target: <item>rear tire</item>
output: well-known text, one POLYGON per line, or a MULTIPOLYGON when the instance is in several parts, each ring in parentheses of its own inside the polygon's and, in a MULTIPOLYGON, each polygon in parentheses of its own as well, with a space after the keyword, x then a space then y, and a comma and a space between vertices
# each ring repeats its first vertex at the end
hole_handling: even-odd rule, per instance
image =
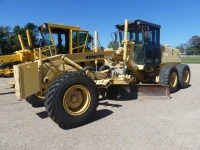
POLYGON ((179 84, 180 82, 179 87, 183 89, 189 87, 189 86, 191 75, 190 69, 188 65, 184 64, 178 64, 180 65, 176 65, 178 66, 176 67, 178 71, 179 77, 179 84))
POLYGON ((160 84, 163 85, 169 85, 170 89, 170 92, 173 93, 177 91, 178 89, 178 87, 179 83, 178 78, 179 80, 177 68, 172 66, 167 66, 163 68, 160 73, 160 84))
POLYGON ((36 107, 35 108, 39 107, 43 107, 44 105, 44 99, 40 98, 34 94, 26 98, 26 101, 32 105, 32 107, 36 107))
POLYGON ((65 73, 56 78, 49 87, 47 91, 46 96, 45 104, 46 110, 51 119, 56 122, 59 126, 66 129, 66 128, 70 128, 77 127, 84 124, 89 121, 89 120, 96 111, 98 96, 97 89, 96 85, 93 80, 84 74, 79 72, 68 72, 70 73, 65 73))

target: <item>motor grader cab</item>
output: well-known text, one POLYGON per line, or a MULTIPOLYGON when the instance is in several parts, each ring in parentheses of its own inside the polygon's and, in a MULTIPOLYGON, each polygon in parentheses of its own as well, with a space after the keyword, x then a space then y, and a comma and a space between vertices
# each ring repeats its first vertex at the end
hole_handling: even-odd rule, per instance
POLYGON ((57 24, 45 23, 38 28, 40 32, 42 37, 41 42, 41 46, 54 46, 58 54, 63 54, 82 53, 90 50, 90 47, 89 47, 92 41, 92 38, 87 30, 81 30, 80 27, 72 26, 61 25, 57 24))
MULTIPOLYGON (((120 30, 124 32, 124 38, 118 50, 106 51, 98 51, 86 53, 62 54, 14 66, 14 74, 16 85, 16 96, 21 99, 25 99, 39 105, 44 105, 49 116, 60 126, 66 128, 70 128, 79 126, 88 122, 96 110, 98 105, 99 95, 115 99, 119 92, 124 95, 129 94, 132 96, 132 93, 138 96, 139 92, 147 93, 151 90, 152 96, 167 96, 169 99, 170 91, 173 92, 179 88, 186 88, 189 86, 190 78, 190 70, 188 65, 180 64, 178 50, 167 47, 161 47, 160 52, 162 56, 153 56, 147 53, 148 50, 152 50, 154 47, 154 43, 150 44, 145 43, 145 39, 144 34, 146 30, 149 35, 150 28, 142 29, 143 30, 138 29, 138 34, 136 30, 135 31, 137 39, 130 38, 129 33, 133 31, 129 29, 128 19, 120 30), (105 67, 101 71, 85 70, 78 62, 100 61, 105 59, 109 59, 111 64, 111 68, 105 67), (123 86, 129 86, 129 91, 125 92, 123 86), (132 41, 132 40, 137 40, 141 36, 141 41, 132 41), (138 53, 135 52, 139 45, 138 53), (122 73, 118 71, 122 68, 122 73), (143 56, 134 56, 137 54, 143 56), (150 82, 154 79, 153 84, 150 82), (140 30, 143 33, 139 34, 140 30), (142 57, 145 57, 143 61, 142 57)), ((156 38, 155 34, 157 28, 155 28, 155 32, 151 34, 156 38)), ((95 42, 96 44, 98 38, 95 37, 95 42)), ((95 44, 95 49, 97 48, 95 44)))
MULTIPOLYGON (((94 52, 93 41, 93 37, 90 35, 88 30, 83 30, 78 26, 68 26, 60 24, 45 23, 38 27, 42 37, 40 44, 41 43, 40 45, 46 47, 51 47, 56 53, 57 54, 70 54, 83 53, 87 53, 94 52)), ((95 61, 81 61, 81 58, 79 62, 77 62, 77 63, 86 69, 90 69, 93 70, 97 69, 104 64, 104 60, 103 59, 98 61, 98 66, 95 66, 95 61)), ((97 51, 101 49, 97 48, 96 48, 97 51)), ((74 57, 74 55, 71 56, 74 57)))
MULTIPOLYGON (((160 30, 161 26, 155 24, 140 20, 136 20, 134 21, 129 23, 128 38, 128 40, 134 42, 135 44, 133 52, 133 58, 138 65, 144 65, 144 67, 146 67, 159 66, 161 62, 161 58, 160 41, 160 30)), ((122 44, 121 41, 123 40, 124 32, 124 26, 123 24, 121 25, 116 25, 116 27, 119 31, 120 44, 122 44)))

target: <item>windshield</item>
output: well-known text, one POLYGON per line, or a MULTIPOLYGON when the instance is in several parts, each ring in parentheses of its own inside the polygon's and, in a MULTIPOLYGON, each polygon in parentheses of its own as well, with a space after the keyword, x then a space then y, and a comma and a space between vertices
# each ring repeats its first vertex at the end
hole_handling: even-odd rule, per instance
MULTIPOLYGON (((128 34, 128 41, 136 42, 135 43, 133 51, 133 59, 135 59, 138 65, 139 64, 143 64, 144 62, 144 45, 143 38, 144 40, 143 36, 142 27, 140 26, 136 26, 136 27, 129 29, 127 36, 128 34)), ((124 31, 119 31, 120 42, 121 46, 123 44, 124 36, 124 31)))
MULTIPOLYGON (((138 30, 129 30, 128 33, 128 40, 134 42, 142 42, 143 40, 142 30, 140 29, 136 29, 138 30)), ((119 31, 120 41, 121 46, 122 44, 123 39, 124 41, 124 31, 119 31)))
POLYGON ((50 35, 48 31, 49 30, 42 30, 41 33, 44 44, 44 46, 48 46, 53 45, 52 41, 51 40, 50 35))

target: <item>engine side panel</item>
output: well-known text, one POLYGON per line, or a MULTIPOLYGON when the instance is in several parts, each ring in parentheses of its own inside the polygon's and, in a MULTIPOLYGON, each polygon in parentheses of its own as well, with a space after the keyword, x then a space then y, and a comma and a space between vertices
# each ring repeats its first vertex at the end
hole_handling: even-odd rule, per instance
POLYGON ((39 75, 38 66, 38 62, 29 62, 24 64, 16 65, 14 67, 14 76, 15 82, 16 96, 20 98, 21 99, 23 99, 27 97, 40 91, 41 87, 41 83, 39 75))
POLYGON ((177 64, 181 63, 181 57, 180 50, 178 49, 173 48, 169 46, 162 46, 161 49, 162 59, 161 64, 177 64))

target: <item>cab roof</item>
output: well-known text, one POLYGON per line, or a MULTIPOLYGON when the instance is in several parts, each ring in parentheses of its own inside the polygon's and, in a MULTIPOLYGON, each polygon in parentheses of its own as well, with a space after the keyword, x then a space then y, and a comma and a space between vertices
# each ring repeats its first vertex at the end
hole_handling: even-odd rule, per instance
MULTIPOLYGON (((128 23, 128 27, 129 29, 133 29, 140 25, 146 26, 150 26, 155 28, 159 28, 160 30, 161 26, 156 24, 141 20, 134 20, 136 21, 132 21, 128 23)), ((116 28, 120 30, 124 30, 124 24, 120 24, 116 25, 116 28)))
POLYGON ((40 24, 39 28, 42 28, 43 25, 46 25, 51 28, 64 29, 71 29, 80 30, 80 27, 78 26, 72 26, 59 24, 45 23, 41 25, 40 24))

